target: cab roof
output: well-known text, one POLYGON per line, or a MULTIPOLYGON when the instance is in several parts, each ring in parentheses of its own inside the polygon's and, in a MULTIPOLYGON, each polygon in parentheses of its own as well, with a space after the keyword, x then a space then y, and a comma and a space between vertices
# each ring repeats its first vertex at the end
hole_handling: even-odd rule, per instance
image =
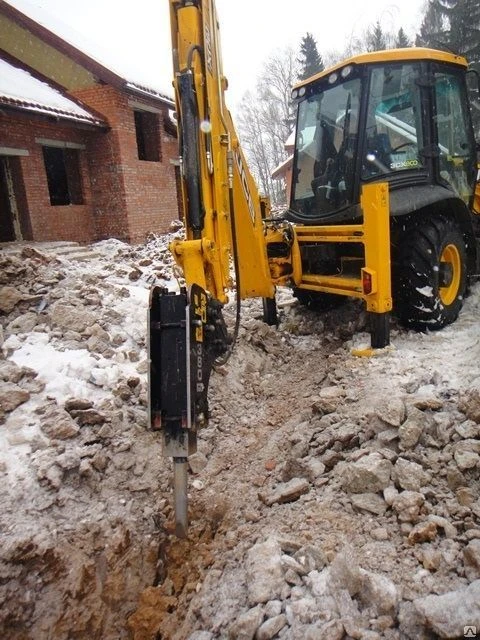
POLYGON ((428 48, 416 47, 391 49, 360 54, 344 60, 337 64, 306 79, 301 82, 294 85, 294 89, 310 84, 312 82, 327 76, 333 72, 349 65, 368 64, 387 62, 415 61, 426 60, 445 62, 467 68, 468 64, 464 57, 443 51, 428 48))

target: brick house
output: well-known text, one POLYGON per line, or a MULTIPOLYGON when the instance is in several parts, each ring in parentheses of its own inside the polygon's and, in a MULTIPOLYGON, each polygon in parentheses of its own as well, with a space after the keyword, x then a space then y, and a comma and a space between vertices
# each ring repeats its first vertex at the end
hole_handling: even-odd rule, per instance
POLYGON ((20 239, 41 241, 64 240, 87 242, 113 237, 131 242, 140 242, 150 233, 163 233, 178 216, 179 202, 176 128, 169 115, 174 103, 167 94, 136 83, 134 79, 122 76, 39 24, 4 0, 0 1, 0 242, 20 239))
POLYGON ((286 199, 287 205, 290 201, 292 181, 292 177, 293 157, 295 142, 295 132, 292 132, 284 145, 285 150, 288 155, 287 159, 274 168, 271 175, 272 179, 284 181, 283 182, 286 188, 286 199))

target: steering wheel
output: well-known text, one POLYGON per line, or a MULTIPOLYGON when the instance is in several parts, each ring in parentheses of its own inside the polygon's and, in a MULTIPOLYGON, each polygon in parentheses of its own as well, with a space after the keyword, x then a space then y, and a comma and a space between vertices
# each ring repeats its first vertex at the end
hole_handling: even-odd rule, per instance
POLYGON ((404 147, 412 146, 416 147, 416 143, 412 141, 408 141, 406 142, 401 144, 396 147, 391 149, 391 153, 396 153, 396 152, 404 147))

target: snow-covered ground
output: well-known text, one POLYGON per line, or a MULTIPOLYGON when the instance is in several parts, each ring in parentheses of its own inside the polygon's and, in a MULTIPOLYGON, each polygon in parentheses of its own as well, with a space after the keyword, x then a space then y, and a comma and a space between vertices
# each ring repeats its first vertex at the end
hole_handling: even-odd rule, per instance
MULTIPOLYGON (((154 282, 175 288, 167 236, 135 248, 112 240, 91 246, 88 260, 60 247, 21 248, 17 255, 0 249, 0 461, 2 513, 0 517, 0 632, 6 639, 135 639, 292 638, 305 639, 462 637, 464 625, 480 625, 480 426, 480 286, 474 286, 456 323, 440 332, 413 333, 392 322, 391 349, 373 358, 355 358, 351 350, 368 342, 365 313, 355 300, 322 316, 298 305, 286 289, 278 293, 280 324, 278 330, 262 324, 259 301, 246 301, 237 348, 227 365, 213 374, 210 393, 211 419, 190 462, 190 529, 188 541, 172 537, 171 463, 161 457, 159 436, 147 430, 146 314, 150 287, 154 282)), ((233 322, 233 310, 226 308, 227 321, 233 322)))

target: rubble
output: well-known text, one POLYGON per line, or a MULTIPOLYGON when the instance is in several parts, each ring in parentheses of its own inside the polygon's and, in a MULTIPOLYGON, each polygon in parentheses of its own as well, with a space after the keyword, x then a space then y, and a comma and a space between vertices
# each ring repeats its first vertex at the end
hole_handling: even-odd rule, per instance
MULTIPOLYGON (((474 288, 456 324, 434 334, 415 334, 392 325, 393 350, 380 359, 356 359, 349 353, 357 341, 365 341, 365 318, 356 300, 321 316, 298 305, 287 290, 278 289, 279 329, 264 326, 259 301, 245 301, 238 342, 229 363, 211 375, 210 425, 199 433, 198 452, 189 458, 189 539, 177 540, 172 534, 171 462, 162 458, 159 435, 148 430, 146 308, 151 282, 175 288, 167 236, 135 248, 115 240, 95 244, 90 260, 79 262, 35 248, 19 257, 0 254, 0 285, 10 291, 0 311, 0 474, 2 546, 0 550, 0 635, 11 640, 46 637, 67 640, 72 633, 113 640, 211 640, 223 638, 339 640, 349 637, 367 640, 414 640, 463 635, 463 625, 478 623, 480 568, 480 462, 476 336, 480 289, 474 288)), ((228 325, 234 326, 234 301, 224 307, 228 325)))

